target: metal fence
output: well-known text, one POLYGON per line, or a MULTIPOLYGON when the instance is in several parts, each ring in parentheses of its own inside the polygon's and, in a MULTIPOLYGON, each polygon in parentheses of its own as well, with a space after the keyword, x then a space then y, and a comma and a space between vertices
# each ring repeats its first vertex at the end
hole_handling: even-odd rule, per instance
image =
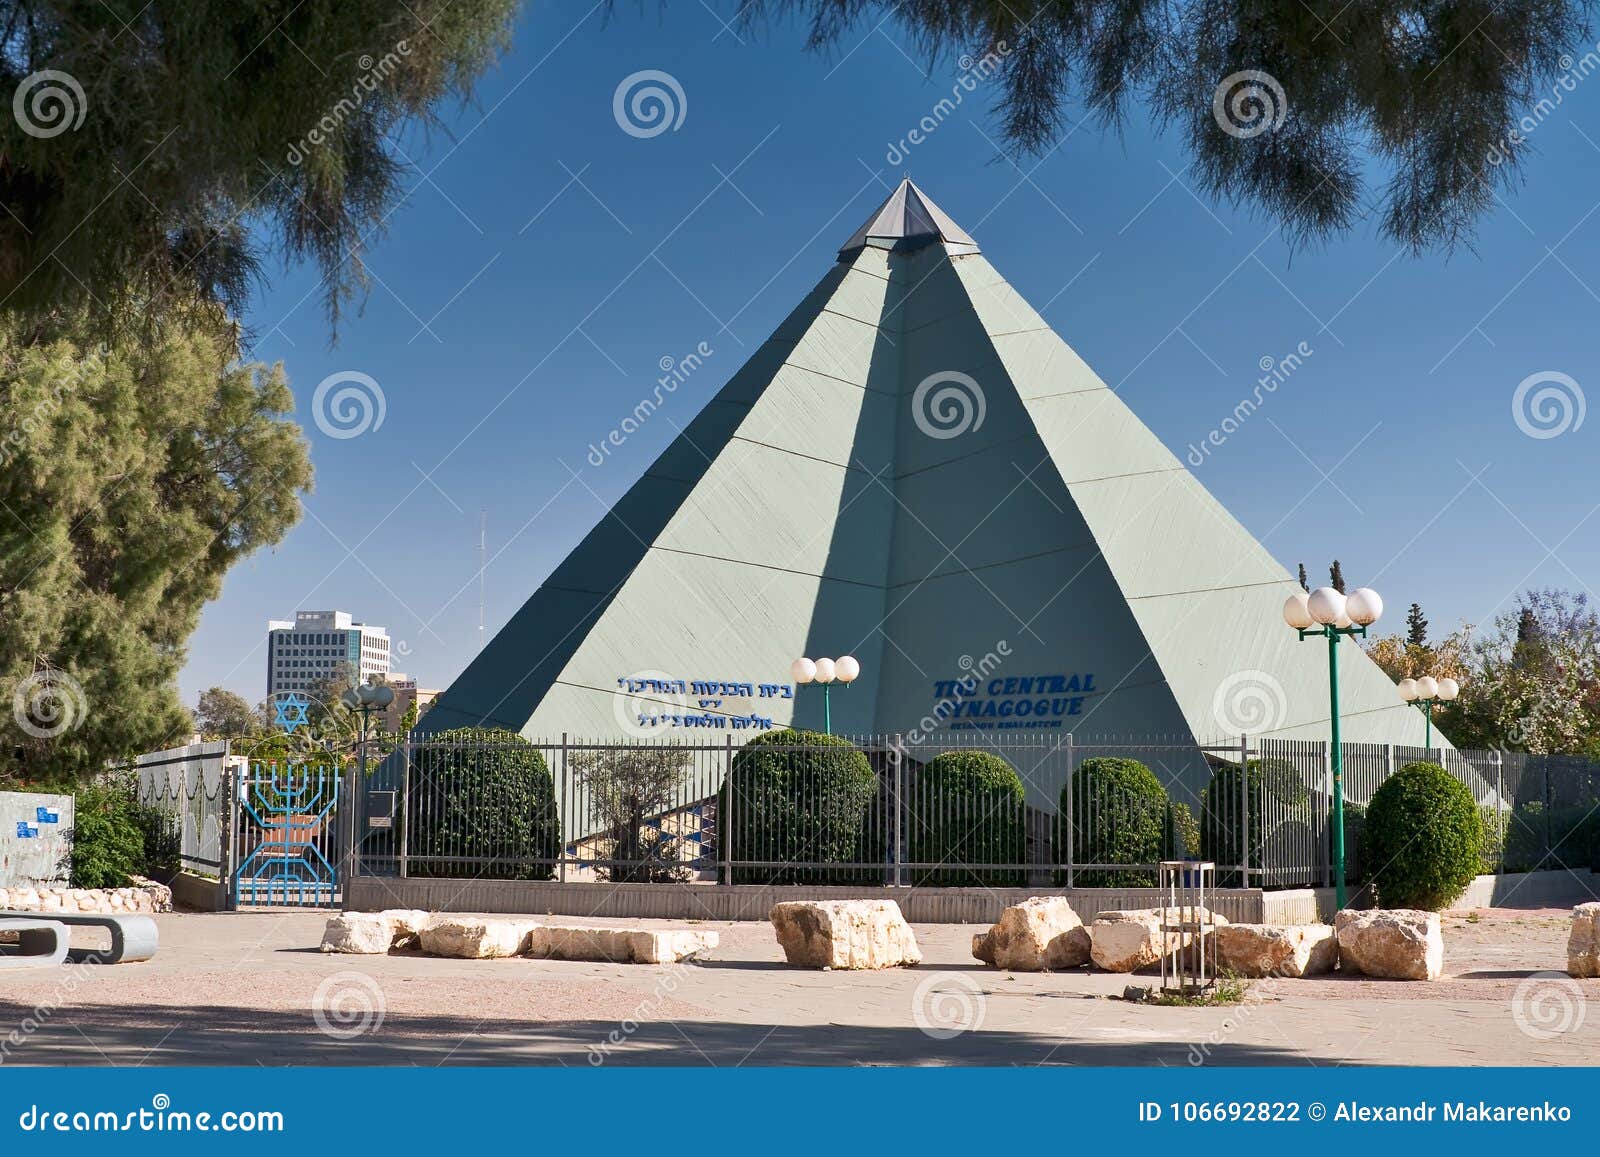
POLYGON ((169 837, 176 846, 179 869, 207 877, 219 877, 222 871, 225 816, 228 806, 228 743, 218 741, 153 752, 139 757, 128 770, 136 779, 137 797, 142 804, 167 814, 170 827, 169 837))
MULTIPOLYGON (((1191 856, 1216 861, 1220 886, 1291 887, 1329 884, 1332 786, 1327 743, 1236 738, 1208 745, 1181 738, 1083 738, 1067 735, 986 742, 982 735, 920 744, 904 736, 851 737, 801 745, 779 741, 589 742, 570 738, 544 743, 405 742, 368 777, 359 851, 360 870, 372 875, 584 881, 942 886, 1134 886, 1154 884, 1157 861, 1191 856)), ((1349 744, 1344 747, 1347 877, 1360 880, 1360 832, 1371 795, 1392 772, 1415 758, 1439 762, 1470 788, 1485 817, 1485 871, 1589 866, 1600 849, 1600 765, 1576 759, 1349 744)))

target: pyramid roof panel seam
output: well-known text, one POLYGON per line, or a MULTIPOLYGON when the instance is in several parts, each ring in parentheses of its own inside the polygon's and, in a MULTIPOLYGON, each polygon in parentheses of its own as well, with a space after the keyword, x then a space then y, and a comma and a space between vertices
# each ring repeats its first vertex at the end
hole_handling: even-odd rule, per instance
POLYGON ((884 590, 883 584, 865 582, 824 573, 818 573, 752 560, 722 556, 654 543, 650 543, 648 550, 748 567, 823 581, 836 582, 868 590, 884 590))
MULTIPOLYGON (((918 579, 909 579, 888 583, 885 589, 891 592, 902 588, 953 577, 1025 563, 1058 555, 1095 549, 1095 542, 1091 539, 1083 542, 1067 544, 1016 557, 969 565, 962 562, 960 570, 936 570, 918 579)), ((958 563, 960 559, 952 553, 958 563)))
POLYGON ((869 385, 856 382, 819 370, 814 367, 787 361, 780 363, 785 367, 815 375, 822 378, 868 392, 876 393, 888 397, 900 397, 899 391, 890 391, 869 385))
POLYGON ((1279 586, 1285 583, 1296 583, 1296 579, 1285 571, 1282 577, 1249 582, 1226 584, 1216 586, 1136 595, 1125 594, 1124 598, 1129 602, 1197 596, 1228 591, 1247 590, 1279 586))

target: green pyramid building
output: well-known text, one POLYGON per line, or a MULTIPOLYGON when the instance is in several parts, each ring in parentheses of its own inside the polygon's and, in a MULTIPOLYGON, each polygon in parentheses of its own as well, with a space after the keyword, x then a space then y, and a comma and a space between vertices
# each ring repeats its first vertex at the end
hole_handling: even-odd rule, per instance
MULTIPOLYGON (((1325 739, 1328 732, 1327 645, 1299 641, 1280 616, 1294 579, 1004 280, 967 234, 907 179, 844 246, 836 265, 472 662, 423 719, 427 732, 462 726, 501 726, 532 737, 747 737, 770 725, 822 726, 821 692, 792 686, 793 659, 854 655, 862 674, 831 693, 832 730, 845 734, 913 733, 931 743, 963 731, 1003 743, 1016 735, 1163 736, 1205 741, 1252 736, 1325 739)), ((1343 643, 1341 685, 1346 740, 1422 745, 1424 722, 1352 640, 1343 643)))

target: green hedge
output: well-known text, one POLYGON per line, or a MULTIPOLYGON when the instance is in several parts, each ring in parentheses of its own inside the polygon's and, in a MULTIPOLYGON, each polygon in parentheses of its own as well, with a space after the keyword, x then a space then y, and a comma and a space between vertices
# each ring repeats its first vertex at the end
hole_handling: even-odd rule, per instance
POLYGON ((502 879, 550 879, 561 847, 561 831, 553 780, 542 753, 518 733, 503 729, 463 728, 440 732, 416 748, 410 774, 412 801, 407 815, 409 872, 415 876, 502 879))
POLYGON ((1470 790, 1437 764, 1418 761, 1403 766, 1377 789, 1369 803, 1360 852, 1366 878, 1374 885, 1382 907, 1440 910, 1460 896, 1479 870, 1484 827, 1470 790))
POLYGON ((718 799, 719 838, 727 842, 726 858, 766 862, 765 866, 735 866, 732 882, 789 884, 882 883, 885 846, 878 814, 879 781, 865 755, 846 739, 816 732, 783 729, 765 732, 751 739, 734 757, 728 780, 718 799), (854 868, 837 866, 852 863, 875 866, 854 868))
MULTIPOLYGON (((1073 773, 1070 792, 1064 786, 1060 798, 1060 813, 1071 825, 1073 862, 1108 865, 1154 865, 1164 858, 1170 824, 1167 793, 1151 770, 1138 760, 1115 757, 1096 757, 1085 760, 1073 773)), ((1154 886, 1157 882, 1155 868, 1118 870, 1110 867, 1075 872, 1074 884, 1086 887, 1154 886)), ((1057 857, 1066 858, 1065 832, 1057 838, 1057 857)), ((1065 883, 1065 873, 1059 873, 1058 883, 1065 883)))
POLYGON ((950 751, 936 756, 917 772, 911 802, 907 843, 910 862, 948 865, 937 869, 911 869, 910 882, 917 885, 946 886, 1023 886, 1026 881, 1026 872, 966 868, 970 864, 1023 864, 1026 856, 1026 824, 1023 783, 1006 760, 984 751, 950 751))

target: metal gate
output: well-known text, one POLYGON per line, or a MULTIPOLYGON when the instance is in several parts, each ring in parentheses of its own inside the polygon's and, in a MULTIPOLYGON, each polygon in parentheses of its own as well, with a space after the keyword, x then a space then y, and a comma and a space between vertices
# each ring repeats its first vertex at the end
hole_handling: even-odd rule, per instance
POLYGON ((339 902, 340 827, 337 822, 341 772, 326 766, 262 763, 236 769, 233 787, 231 906, 331 907, 339 902))

